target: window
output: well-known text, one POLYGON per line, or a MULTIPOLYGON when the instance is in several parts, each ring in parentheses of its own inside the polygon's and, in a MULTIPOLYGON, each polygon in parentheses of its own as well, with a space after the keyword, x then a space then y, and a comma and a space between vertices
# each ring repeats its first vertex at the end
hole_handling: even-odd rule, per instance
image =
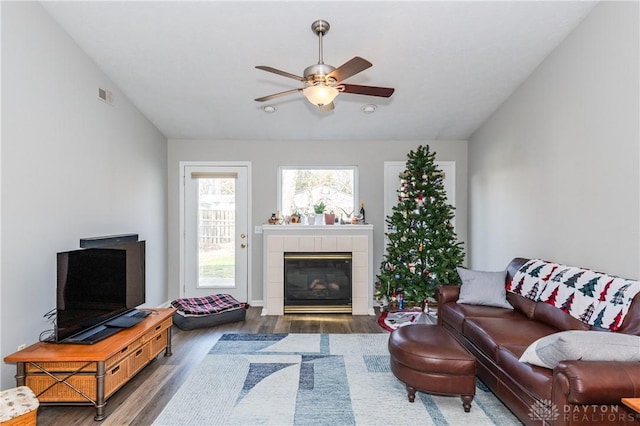
POLYGON ((335 166, 295 167, 283 166, 279 168, 278 180, 278 208, 283 216, 288 216, 294 213, 309 215, 314 214, 313 206, 322 202, 326 205, 325 212, 334 212, 337 217, 349 217, 357 213, 356 209, 357 203, 357 168, 353 166, 335 166))

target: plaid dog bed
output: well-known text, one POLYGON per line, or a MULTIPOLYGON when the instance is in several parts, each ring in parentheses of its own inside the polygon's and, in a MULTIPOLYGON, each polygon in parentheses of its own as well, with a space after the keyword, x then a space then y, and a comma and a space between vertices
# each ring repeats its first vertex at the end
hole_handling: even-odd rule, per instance
POLYGON ((181 315, 186 316, 203 316, 217 314, 224 312, 241 308, 247 309, 248 305, 237 300, 229 294, 217 294, 198 298, 187 298, 177 299, 171 302, 171 305, 178 310, 181 315))

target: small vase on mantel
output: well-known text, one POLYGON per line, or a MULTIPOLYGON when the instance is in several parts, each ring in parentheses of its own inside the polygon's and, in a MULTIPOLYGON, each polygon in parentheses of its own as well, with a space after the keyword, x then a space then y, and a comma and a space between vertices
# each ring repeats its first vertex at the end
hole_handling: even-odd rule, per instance
POLYGON ((316 214, 315 219, 315 225, 324 225, 324 214, 316 214))
POLYGON ((335 214, 331 213, 325 213, 324 216, 324 220, 326 225, 334 225, 335 223, 335 214))

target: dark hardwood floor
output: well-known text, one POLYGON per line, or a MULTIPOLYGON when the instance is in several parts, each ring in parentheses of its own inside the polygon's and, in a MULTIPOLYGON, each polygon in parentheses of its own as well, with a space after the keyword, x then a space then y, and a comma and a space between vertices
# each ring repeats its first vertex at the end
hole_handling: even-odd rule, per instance
POLYGON ((109 399, 106 409, 107 418, 100 422, 94 421, 95 409, 91 406, 43 406, 39 408, 37 420, 39 425, 150 425, 184 382, 194 367, 198 365, 206 354, 223 333, 389 333, 377 325, 377 316, 355 316, 344 314, 290 314, 283 316, 261 316, 261 308, 253 307, 248 309, 245 321, 204 329, 185 331, 173 327, 172 349, 173 355, 169 357, 160 355, 109 399))

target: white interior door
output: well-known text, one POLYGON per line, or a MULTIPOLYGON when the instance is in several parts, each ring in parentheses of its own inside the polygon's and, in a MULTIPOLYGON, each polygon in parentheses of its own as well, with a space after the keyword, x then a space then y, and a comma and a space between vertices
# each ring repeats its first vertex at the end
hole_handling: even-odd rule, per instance
POLYGON ((184 233, 183 256, 183 273, 184 281, 182 297, 200 297, 213 294, 225 293, 231 295, 241 302, 248 302, 248 248, 250 235, 248 231, 249 191, 248 166, 196 165, 183 165, 184 203, 183 225, 184 233))

